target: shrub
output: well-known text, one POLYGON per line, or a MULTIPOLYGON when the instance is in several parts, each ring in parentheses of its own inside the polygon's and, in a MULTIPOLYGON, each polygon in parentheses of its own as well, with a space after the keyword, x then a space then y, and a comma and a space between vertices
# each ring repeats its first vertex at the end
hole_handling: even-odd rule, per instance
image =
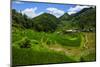
POLYGON ((31 46, 31 42, 30 44, 31 41, 27 38, 25 38, 20 44, 20 48, 30 48, 31 46))

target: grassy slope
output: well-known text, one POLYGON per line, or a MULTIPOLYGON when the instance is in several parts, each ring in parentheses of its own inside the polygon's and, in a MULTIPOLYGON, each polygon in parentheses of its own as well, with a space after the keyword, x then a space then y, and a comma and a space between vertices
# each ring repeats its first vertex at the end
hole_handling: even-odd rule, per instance
POLYGON ((91 61, 95 60, 95 52, 94 48, 95 44, 95 39, 94 41, 95 34, 93 33, 83 33, 82 35, 78 33, 76 34, 69 34, 65 35, 54 33, 50 34, 52 33, 37 32, 30 30, 22 30, 14 29, 16 30, 12 31, 13 33, 12 38, 13 36, 12 40, 13 50, 12 48, 13 53, 12 51, 13 57, 13 64, 16 65, 34 64, 38 64, 53 63, 71 62, 84 61, 91 61), (25 37, 26 38, 27 38, 31 40, 32 47, 27 49, 19 48, 19 43, 23 41, 25 37), (86 35, 87 35, 88 40, 87 38, 86 41, 88 41, 88 44, 84 40, 86 35), (84 42, 85 42, 86 46, 85 48, 84 46, 84 42), (91 49, 93 53, 89 53, 88 55, 88 52, 91 52, 91 49), (90 49, 87 49, 87 45, 88 47, 90 49), (83 41, 81 41, 82 39, 83 41), (93 51, 92 49, 93 47, 93 51), (75 47, 72 47, 73 46, 75 47))
MULTIPOLYGON (((49 49, 48 46, 57 44, 58 43, 59 43, 65 46, 67 45, 67 43, 63 41, 64 40, 69 40, 66 38, 64 39, 65 35, 63 38, 62 35, 58 35, 55 33, 52 34, 50 33, 38 32, 40 33, 36 32, 35 32, 31 30, 21 30, 21 31, 17 29, 15 30, 17 31, 13 31, 13 35, 11 36, 13 36, 12 40, 13 44, 12 42, 13 47, 12 51, 13 57, 13 64, 16 65, 35 64, 55 63, 70 62, 75 62, 75 60, 74 60, 69 57, 63 52, 60 51, 60 52, 52 50, 49 49), (26 37, 31 40, 32 47, 30 48, 24 49, 26 48, 19 48, 19 43, 23 41, 26 37), (60 42, 59 38, 62 39, 60 42)), ((69 43, 70 45, 72 40, 73 43, 74 42, 72 39, 69 43)), ((76 45, 77 47, 77 44, 80 45, 79 43, 76 43, 76 45)), ((72 37, 71 35, 70 39, 72 37)))
POLYGON ((72 34, 62 35, 64 34, 51 33, 37 32, 30 30, 17 30, 17 28, 15 32, 14 30, 12 37, 13 37, 12 41, 14 44, 20 42, 22 40, 24 39, 22 38, 26 38, 25 37, 31 40, 32 41, 37 41, 39 44, 42 40, 42 44, 43 42, 46 43, 48 45, 57 43, 65 46, 71 46, 72 48, 72 46, 76 47, 80 46, 81 40, 80 34, 78 33, 72 34))
POLYGON ((49 49, 42 48, 38 49, 40 48, 30 49, 31 48, 27 49, 22 49, 14 47, 13 48, 13 64, 16 65, 21 65, 34 64, 41 64, 52 63, 56 63, 69 62, 73 62, 73 60, 68 57, 64 54, 59 52, 51 51, 47 50, 49 49), (34 50, 37 49, 39 50, 34 50))

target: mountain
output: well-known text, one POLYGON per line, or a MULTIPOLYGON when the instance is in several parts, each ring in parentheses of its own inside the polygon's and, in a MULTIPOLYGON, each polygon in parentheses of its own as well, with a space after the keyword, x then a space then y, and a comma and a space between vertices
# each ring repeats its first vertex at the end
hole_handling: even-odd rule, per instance
POLYGON ((37 31, 51 32, 54 32, 55 31, 57 26, 59 23, 59 19, 55 17, 55 16, 48 13, 45 13, 34 18, 29 18, 25 15, 23 15, 23 14, 18 12, 14 9, 12 9, 12 26, 15 28, 30 29, 33 29, 37 31))
POLYGON ((67 13, 66 13, 59 18, 59 19, 65 21, 63 20, 67 20, 67 21, 71 19, 71 16, 67 13))
POLYGON ((76 13, 71 15, 71 16, 75 16, 73 17, 80 15, 80 14, 85 12, 86 11, 91 10, 89 9, 94 9, 91 7, 89 8, 85 8, 80 11, 76 13))
POLYGON ((60 22, 60 23, 57 28, 59 31, 67 30, 68 29, 73 29, 71 28, 75 27, 75 25, 73 26, 74 23, 72 21, 73 16, 72 16, 67 13, 66 13, 59 18, 60 22))
POLYGON ((27 16, 20 13, 13 9, 12 10, 12 26, 14 27, 27 29, 31 29, 41 32, 39 31, 49 32, 53 32, 57 30, 61 30, 74 29, 78 29, 84 31, 82 30, 88 31, 86 30, 91 31, 95 31, 96 25, 96 8, 91 8, 91 7, 89 8, 85 8, 77 13, 73 15, 69 15, 66 13, 62 16, 60 18, 56 18, 54 15, 47 13, 42 14, 34 18, 28 18, 27 16))
MULTIPOLYGON (((61 23, 63 28, 66 29, 71 29, 75 28, 81 30, 86 30, 91 31, 89 30, 94 31, 95 31, 96 23, 96 8, 95 8, 89 7, 91 8, 84 8, 84 9, 80 11, 75 14, 71 15, 69 15, 66 13, 62 16, 58 19, 60 19, 60 23, 61 23)), ((61 25, 60 24, 60 26, 61 26, 61 25)))
POLYGON ((89 9, 84 9, 76 14, 76 16, 74 16, 73 21, 73 22, 77 22, 77 23, 79 27, 79 29, 83 30, 87 30, 85 29, 90 30, 95 30, 96 26, 96 8, 87 8, 89 9))
POLYGON ((40 31, 51 32, 55 31, 55 30, 57 26, 58 23, 59 25, 59 19, 55 17, 55 16, 48 13, 44 13, 44 14, 38 16, 34 18, 33 17, 34 26, 35 30, 40 31))

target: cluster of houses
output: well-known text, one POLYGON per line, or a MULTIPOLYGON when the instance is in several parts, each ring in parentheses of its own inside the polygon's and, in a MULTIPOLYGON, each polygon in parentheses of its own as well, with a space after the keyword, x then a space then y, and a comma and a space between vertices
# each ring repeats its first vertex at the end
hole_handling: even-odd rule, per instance
MULTIPOLYGON (((64 35, 65 34, 67 33, 71 33, 82 32, 95 32, 95 30, 93 29, 85 29, 81 30, 77 29, 69 29, 67 30, 63 30, 64 35)), ((59 33, 61 32, 56 32, 59 33)))

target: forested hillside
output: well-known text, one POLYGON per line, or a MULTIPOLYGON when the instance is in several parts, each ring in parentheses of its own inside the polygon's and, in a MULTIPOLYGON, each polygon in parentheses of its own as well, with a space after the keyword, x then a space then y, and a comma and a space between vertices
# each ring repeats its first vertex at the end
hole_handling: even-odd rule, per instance
POLYGON ((22 28, 31 29, 33 29, 37 31, 52 32, 54 32, 57 28, 57 27, 61 29, 63 28, 64 29, 74 29, 72 28, 77 29, 79 29, 81 31, 95 31, 96 21, 96 8, 92 8, 92 7, 90 8, 85 8, 77 13, 72 15, 69 15, 66 13, 62 16, 60 18, 56 18, 56 17, 50 14, 46 13, 45 13, 34 18, 29 18, 25 15, 20 14, 22 13, 15 12, 17 11, 13 9, 12 12, 12 21, 14 26, 18 26, 22 28))
POLYGON ((73 22, 76 22, 78 25, 79 29, 86 31, 95 31, 96 25, 96 8, 91 8, 93 7, 89 8, 86 8, 82 10, 74 15, 73 22))
POLYGON ((96 8, 89 7, 91 8, 85 8, 77 13, 75 14, 69 15, 66 13, 62 16, 58 19, 60 19, 60 23, 62 24, 58 25, 62 28, 63 26, 63 29, 74 29, 72 28, 77 29, 81 31, 95 31, 96 25, 96 8))

